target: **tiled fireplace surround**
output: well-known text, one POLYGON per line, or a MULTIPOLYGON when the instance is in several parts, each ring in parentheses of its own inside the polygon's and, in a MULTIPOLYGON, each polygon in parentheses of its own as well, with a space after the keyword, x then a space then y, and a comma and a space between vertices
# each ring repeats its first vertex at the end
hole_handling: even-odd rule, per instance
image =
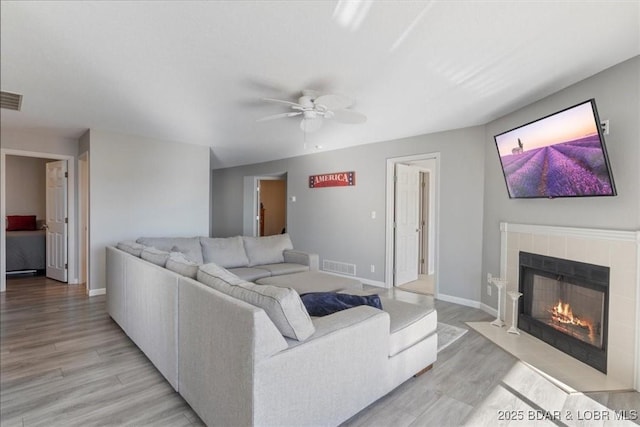
MULTIPOLYGON (((607 376, 629 388, 640 388, 640 292, 639 255, 640 232, 516 224, 503 222, 500 226, 501 234, 501 276, 507 279, 507 291, 518 291, 519 275, 519 252, 522 251, 610 267, 609 302, 609 318, 607 376)), ((512 304, 508 297, 503 302, 504 319, 508 324, 512 318, 512 304)))

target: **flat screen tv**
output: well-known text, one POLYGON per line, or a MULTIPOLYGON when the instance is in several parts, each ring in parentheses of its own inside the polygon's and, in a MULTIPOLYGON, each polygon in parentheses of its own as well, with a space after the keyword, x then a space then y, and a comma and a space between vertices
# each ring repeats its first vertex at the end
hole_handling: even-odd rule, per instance
POLYGON ((594 98, 498 135, 494 137, 507 187, 510 198, 547 198, 597 196, 616 196, 616 191, 606 150, 603 134, 594 98))

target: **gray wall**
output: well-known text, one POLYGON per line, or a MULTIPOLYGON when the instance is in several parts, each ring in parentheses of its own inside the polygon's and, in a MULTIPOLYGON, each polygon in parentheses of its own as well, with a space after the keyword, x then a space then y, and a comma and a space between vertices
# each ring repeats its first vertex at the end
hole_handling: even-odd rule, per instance
MULTIPOLYGON (((485 167, 483 253, 483 277, 489 272, 499 275, 500 241, 499 223, 503 221, 517 223, 625 230, 640 230, 640 57, 635 57, 580 82, 542 100, 487 124, 485 140, 485 167), (601 120, 610 120, 610 134, 605 138, 618 196, 565 199, 552 199, 509 200, 493 136, 507 130, 591 98, 595 98, 601 120)), ((486 286, 482 286, 482 302, 497 308, 497 296, 487 297, 486 286)))
POLYGON ((90 290, 105 288, 105 247, 123 240, 134 240, 141 236, 189 236, 208 235, 209 231, 210 181, 209 147, 154 140, 92 129, 80 139, 81 151, 89 150, 90 165, 90 290))
POLYGON ((485 132, 483 127, 469 128, 319 153, 265 163, 214 170, 212 180, 212 235, 221 237, 243 234, 243 193, 244 177, 287 173, 287 196, 296 196, 297 202, 287 201, 287 227, 296 248, 318 253, 322 259, 328 259, 356 264, 358 277, 379 283, 385 281, 386 163, 387 158, 439 152, 441 157, 439 273, 440 293, 479 302, 479 282, 481 271, 482 230, 485 132), (356 171, 356 186, 310 189, 307 184, 309 175, 343 171, 356 171), (377 211, 376 219, 371 219, 371 211, 377 211), (375 264, 375 273, 370 272, 370 264, 375 264))
POLYGON ((46 164, 49 160, 40 158, 16 156, 10 155, 6 157, 6 215, 36 215, 37 220, 44 220, 46 216, 46 193, 45 189, 46 179, 46 164))

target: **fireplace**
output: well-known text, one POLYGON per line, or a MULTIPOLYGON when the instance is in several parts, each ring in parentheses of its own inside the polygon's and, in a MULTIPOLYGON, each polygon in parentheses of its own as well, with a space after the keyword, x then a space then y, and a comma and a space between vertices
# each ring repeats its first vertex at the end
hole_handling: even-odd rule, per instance
POLYGON ((604 373, 607 371, 607 343, 609 287, 609 268, 601 266, 524 252, 520 252, 519 259, 520 276, 519 289, 523 295, 519 302, 518 327, 523 330, 604 373))

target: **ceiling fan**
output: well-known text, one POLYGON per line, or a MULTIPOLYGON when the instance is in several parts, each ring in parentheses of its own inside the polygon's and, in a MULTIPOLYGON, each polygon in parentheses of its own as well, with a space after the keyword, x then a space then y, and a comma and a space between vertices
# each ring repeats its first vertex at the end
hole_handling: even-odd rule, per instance
POLYGON ((289 106, 292 111, 268 116, 256 120, 259 122, 283 118, 301 116, 300 128, 306 133, 318 130, 322 125, 324 119, 331 119, 343 123, 353 124, 364 123, 367 119, 364 114, 348 109, 353 103, 353 100, 345 95, 337 94, 328 94, 320 95, 318 91, 312 90, 303 90, 302 94, 297 103, 289 101, 270 98, 263 98, 264 101, 284 104, 289 106))

